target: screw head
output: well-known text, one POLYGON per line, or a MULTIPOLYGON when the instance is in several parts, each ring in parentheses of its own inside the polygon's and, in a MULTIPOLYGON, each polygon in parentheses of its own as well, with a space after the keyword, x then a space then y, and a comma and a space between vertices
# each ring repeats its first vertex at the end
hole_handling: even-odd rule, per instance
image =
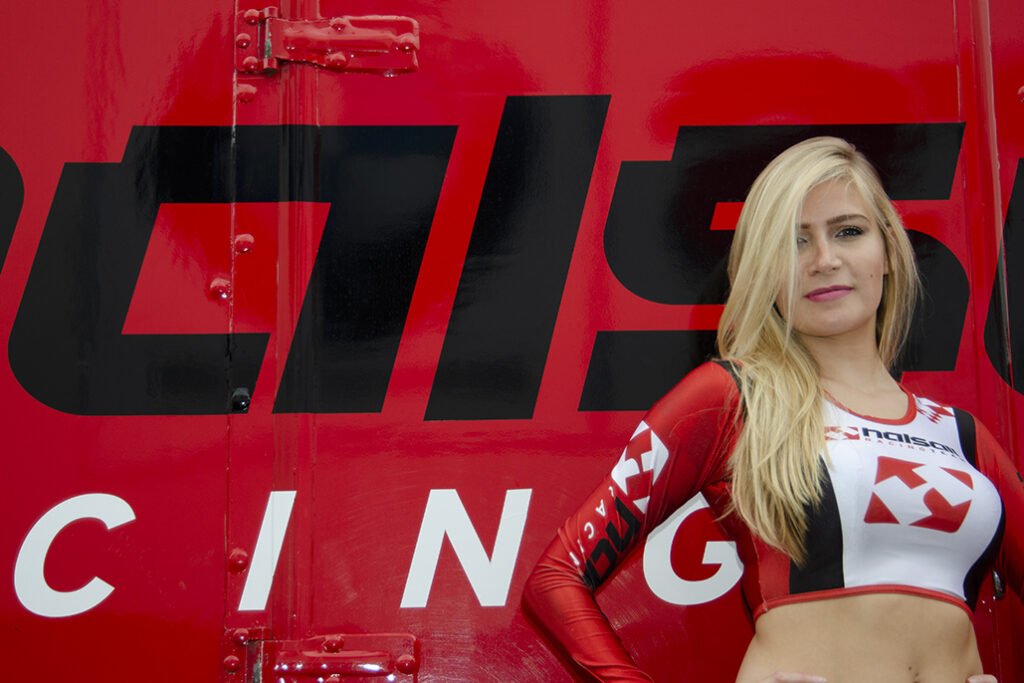
POLYGON ((249 556, 247 552, 240 548, 233 549, 228 557, 228 563, 230 571, 237 573, 244 571, 248 567, 249 561, 249 556))
POLYGON ((336 31, 342 32, 346 29, 347 25, 345 21, 340 17, 334 17, 329 21, 329 26, 336 31))
POLYGON ((236 253, 242 254, 250 252, 254 245, 254 235, 247 233, 241 233, 236 236, 233 243, 234 248, 236 253))
POLYGON ((325 61, 327 68, 338 69, 342 69, 348 64, 348 59, 346 55, 342 53, 332 53, 326 57, 325 61))
POLYGON ((324 651, 330 653, 336 653, 342 650, 344 645, 344 642, 342 638, 337 636, 333 636, 325 639, 322 646, 324 651))
POLYGON ((209 293, 210 297, 216 300, 227 300, 230 296, 230 282, 224 278, 218 277, 212 279, 209 285, 209 293))
POLYGON ((223 666, 225 670, 231 673, 237 672, 239 670, 241 663, 239 657, 232 655, 228 655, 223 661, 223 666))
POLYGON ((259 66, 259 60, 254 56, 249 56, 244 59, 242 63, 244 70, 250 72, 254 72, 258 70, 259 66))
POLYGON ((250 34, 243 32, 236 35, 236 46, 239 48, 244 49, 250 46, 252 42, 252 39, 250 34))
POLYGON ((250 406, 251 400, 251 396, 247 388, 242 387, 234 390, 231 397, 231 409, 233 413, 246 413, 250 406))
POLYGON ((261 14, 258 10, 254 9, 250 9, 243 13, 243 20, 247 23, 251 25, 257 24, 260 18, 261 14))
POLYGON ((335 52, 335 53, 327 55, 327 59, 324 60, 329 70, 330 69, 344 69, 348 62, 348 58, 340 52, 335 52))
POLYGON ((243 103, 251 103, 255 98, 257 91, 255 87, 249 84, 239 84, 236 89, 236 96, 239 101, 243 103))
POLYGON ((418 660, 412 655, 407 654, 399 657, 396 661, 396 667, 400 673, 407 674, 413 674, 417 672, 418 668, 418 660))
POLYGON ((231 632, 231 638, 236 645, 243 646, 248 642, 249 636, 248 630, 243 628, 238 628, 231 632))

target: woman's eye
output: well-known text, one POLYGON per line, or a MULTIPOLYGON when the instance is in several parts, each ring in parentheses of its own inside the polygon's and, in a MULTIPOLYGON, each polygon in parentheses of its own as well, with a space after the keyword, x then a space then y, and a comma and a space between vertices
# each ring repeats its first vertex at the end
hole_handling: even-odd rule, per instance
POLYGON ((845 226, 840 229, 837 235, 841 237, 854 237, 863 234, 864 230, 857 226, 845 226))

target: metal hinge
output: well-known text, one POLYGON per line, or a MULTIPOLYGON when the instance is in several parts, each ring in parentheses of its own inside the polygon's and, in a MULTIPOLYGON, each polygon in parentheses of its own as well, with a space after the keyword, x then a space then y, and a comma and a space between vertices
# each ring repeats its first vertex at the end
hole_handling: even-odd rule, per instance
POLYGON ((411 18, 398 16, 344 16, 311 20, 290 20, 280 18, 278 8, 268 7, 261 10, 251 9, 238 13, 236 38, 236 69, 245 73, 271 72, 279 69, 282 61, 313 64, 333 71, 371 73, 393 76, 414 71, 418 68, 419 30, 418 22, 411 18))
POLYGON ((227 632, 225 642, 228 653, 224 661, 223 683, 336 683, 379 680, 415 683, 420 666, 419 643, 413 635, 404 633, 338 634, 321 635, 295 641, 264 640, 265 634, 257 630, 235 629, 227 632))

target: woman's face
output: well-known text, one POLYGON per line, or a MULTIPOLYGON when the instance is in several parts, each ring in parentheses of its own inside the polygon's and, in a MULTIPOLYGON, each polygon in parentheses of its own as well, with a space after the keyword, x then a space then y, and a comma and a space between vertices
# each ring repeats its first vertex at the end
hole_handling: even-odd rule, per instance
MULTIPOLYGON (((840 338, 875 343, 875 321, 882 294, 884 276, 888 271, 884 237, 872 216, 873 212, 853 185, 844 180, 832 180, 814 187, 805 199, 797 232, 797 264, 795 298, 792 304, 792 328, 802 336, 814 338, 840 338)), ((776 302, 784 316, 788 309, 788 292, 781 292, 776 302)))

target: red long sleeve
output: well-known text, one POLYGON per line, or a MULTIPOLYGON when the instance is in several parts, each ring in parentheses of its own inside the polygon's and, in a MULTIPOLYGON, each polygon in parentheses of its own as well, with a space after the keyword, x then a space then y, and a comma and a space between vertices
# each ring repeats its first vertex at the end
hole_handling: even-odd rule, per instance
POLYGON ((704 487, 725 478, 725 464, 733 440, 739 396, 734 380, 723 366, 709 362, 694 370, 648 412, 608 476, 601 482, 580 508, 566 520, 530 575, 524 591, 524 606, 550 639, 587 680, 608 682, 651 681, 635 664, 593 598, 593 593, 623 560, 667 516, 704 487))

